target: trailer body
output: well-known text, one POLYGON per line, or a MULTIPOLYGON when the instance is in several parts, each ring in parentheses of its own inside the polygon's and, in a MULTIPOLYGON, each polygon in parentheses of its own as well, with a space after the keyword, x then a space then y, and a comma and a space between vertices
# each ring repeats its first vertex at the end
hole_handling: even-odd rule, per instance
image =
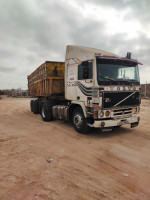
POLYGON ((45 97, 55 95, 60 95, 58 94, 64 95, 64 69, 65 63, 63 62, 50 61, 46 61, 36 69, 33 73, 28 76, 28 84, 29 92, 30 96, 37 97, 45 97))

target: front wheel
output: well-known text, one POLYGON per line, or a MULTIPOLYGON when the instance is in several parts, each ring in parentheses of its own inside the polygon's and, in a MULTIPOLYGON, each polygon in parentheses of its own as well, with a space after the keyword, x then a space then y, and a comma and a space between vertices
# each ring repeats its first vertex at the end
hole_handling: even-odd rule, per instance
POLYGON ((50 107, 48 110, 48 108, 45 104, 44 102, 41 106, 41 113, 40 113, 43 120, 44 121, 49 122, 47 121, 52 121, 53 117, 52 113, 52 109, 50 107))
POLYGON ((74 127, 76 131, 82 134, 86 134, 90 129, 90 128, 87 123, 87 120, 84 116, 83 112, 81 108, 76 108, 73 113, 73 119, 72 119, 74 127))

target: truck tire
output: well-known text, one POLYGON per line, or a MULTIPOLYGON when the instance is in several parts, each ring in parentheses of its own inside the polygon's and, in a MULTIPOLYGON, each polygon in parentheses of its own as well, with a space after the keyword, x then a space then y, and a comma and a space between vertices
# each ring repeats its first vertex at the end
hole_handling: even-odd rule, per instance
POLYGON ((44 121, 49 122, 47 121, 52 121, 53 117, 52 112, 52 108, 49 108, 49 110, 45 104, 44 102, 41 106, 41 112, 40 113, 43 120, 44 121))
POLYGON ((34 100, 31 100, 30 103, 30 108, 31 112, 33 112, 33 108, 34 100))
POLYGON ((38 101, 33 101, 33 113, 35 114, 39 114, 39 110, 38 101))
POLYGON ((87 123, 87 120, 84 116, 83 112, 81 108, 76 108, 73 113, 73 117, 72 119, 74 127, 76 131, 82 134, 85 134, 89 132, 90 128, 87 123))

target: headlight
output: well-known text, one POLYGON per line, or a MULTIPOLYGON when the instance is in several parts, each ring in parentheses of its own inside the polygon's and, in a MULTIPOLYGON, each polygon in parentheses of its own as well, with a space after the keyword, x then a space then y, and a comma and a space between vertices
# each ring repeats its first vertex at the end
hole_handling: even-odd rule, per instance
POLYGON ((106 111, 105 114, 106 118, 107 117, 110 115, 110 111, 106 111))
POLYGON ((104 116, 104 112, 102 111, 100 111, 99 114, 100 117, 103 117, 104 116))

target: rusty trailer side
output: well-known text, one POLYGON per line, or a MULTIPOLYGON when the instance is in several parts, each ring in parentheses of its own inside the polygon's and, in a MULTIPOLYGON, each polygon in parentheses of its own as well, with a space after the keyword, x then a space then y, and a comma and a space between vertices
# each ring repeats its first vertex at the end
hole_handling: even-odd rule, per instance
POLYGON ((64 93, 64 67, 65 63, 63 62, 51 61, 47 61, 41 65, 32 73, 28 76, 28 81, 29 95, 35 97, 48 97, 61 94, 62 96, 64 93))

